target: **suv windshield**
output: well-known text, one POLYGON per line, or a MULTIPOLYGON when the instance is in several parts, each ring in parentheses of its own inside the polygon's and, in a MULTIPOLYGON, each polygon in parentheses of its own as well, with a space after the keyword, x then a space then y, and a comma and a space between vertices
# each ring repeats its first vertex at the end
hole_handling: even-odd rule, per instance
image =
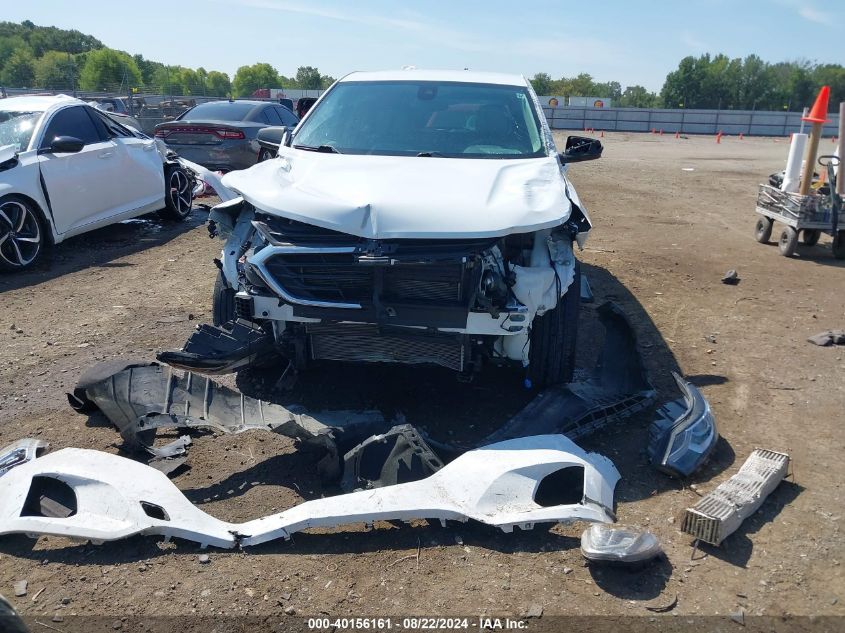
POLYGON ((28 147, 33 132, 39 119, 43 113, 39 112, 6 111, 0 110, 0 147, 8 145, 14 145, 17 151, 25 151, 28 147))
POLYGON ((342 82, 335 85, 303 123, 293 141, 294 147, 327 150, 331 148, 339 153, 468 158, 523 158, 545 156, 538 119, 526 87, 456 82, 420 82, 419 81, 342 82))

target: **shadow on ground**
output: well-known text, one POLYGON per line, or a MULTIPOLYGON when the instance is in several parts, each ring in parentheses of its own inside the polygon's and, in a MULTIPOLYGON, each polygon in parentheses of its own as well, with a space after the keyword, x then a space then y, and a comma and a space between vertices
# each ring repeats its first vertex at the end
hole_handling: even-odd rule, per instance
POLYGON ((101 228, 69 239, 46 250, 34 267, 24 272, 11 275, 0 275, 0 294, 6 291, 24 288, 45 282, 67 274, 94 267, 109 268, 134 266, 128 262, 118 262, 112 261, 152 247, 164 244, 184 233, 204 224, 208 214, 195 208, 187 220, 181 223, 164 220, 154 213, 101 228))

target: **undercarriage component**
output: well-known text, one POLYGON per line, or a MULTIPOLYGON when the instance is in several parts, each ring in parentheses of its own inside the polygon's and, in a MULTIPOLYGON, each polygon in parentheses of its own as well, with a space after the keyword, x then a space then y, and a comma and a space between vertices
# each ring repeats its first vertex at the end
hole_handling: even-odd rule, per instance
POLYGON ((328 453, 320 463, 320 472, 329 480, 339 476, 341 455, 361 439, 383 430, 388 425, 379 411, 329 411, 306 414, 292 408, 248 397, 234 390, 216 383, 208 377, 190 373, 174 372, 171 368, 154 363, 136 363, 117 361, 96 365, 83 374, 73 394, 68 394, 69 402, 79 412, 89 412, 99 409, 116 425, 128 447, 162 457, 161 450, 175 449, 168 457, 181 454, 178 445, 156 449, 153 445, 157 429, 200 429, 231 433, 239 433, 251 430, 266 430, 324 447, 328 453))
POLYGON ((548 433, 561 433, 572 439, 583 437, 616 421, 624 419, 650 406, 656 393, 648 380, 637 347, 635 334, 620 307, 612 303, 605 303, 596 310, 606 331, 604 346, 595 369, 589 379, 552 387, 540 393, 501 428, 486 438, 485 443, 528 435, 548 433))
POLYGON ((10 470, 34 459, 48 450, 49 444, 42 440, 29 438, 25 438, 12 443, 0 450, 0 477, 10 470))
POLYGON ((423 479, 444 467, 443 463, 413 426, 406 424, 394 427, 382 434, 372 436, 345 454, 344 459, 344 473, 341 486, 344 490, 350 491, 359 488, 375 488, 423 479))
POLYGON ((156 355, 160 361, 177 368, 213 375, 231 373, 238 369, 275 355, 274 339, 272 335, 257 325, 245 320, 239 319, 219 327, 205 324, 199 326, 186 342, 182 350, 162 352, 156 355))
POLYGON ((653 421, 649 429, 649 440, 648 451, 653 464, 662 471, 677 477, 687 477, 703 465, 709 457, 715 447, 719 437, 713 415, 708 403, 697 388, 673 372, 673 376, 683 395, 681 399, 668 402, 657 410, 658 418, 653 421))
POLYGON ((406 328, 394 328, 365 324, 309 324, 305 327, 309 337, 311 358, 344 361, 421 363, 438 365, 460 372, 466 369, 468 351, 464 335, 435 333, 406 328))
POLYGON ((600 524, 596 523, 587 528, 582 534, 581 541, 581 552, 586 559, 592 562, 598 562, 624 564, 633 564, 646 562, 659 556, 662 552, 660 544, 656 536, 650 532, 635 528, 600 524))
POLYGON ((738 529, 743 521, 757 510, 768 496, 787 475, 790 459, 787 454, 761 449, 755 449, 737 473, 699 500, 695 506, 686 510, 681 527, 682 531, 702 541, 718 546, 725 538, 738 529))
POLYGON ((576 521, 613 522, 613 491, 620 476, 611 461, 600 455, 587 453, 562 435, 521 438, 469 451, 424 480, 308 501, 281 513, 238 524, 220 521, 195 506, 159 471, 120 456, 84 449, 64 449, 16 467, 0 479, 0 534, 18 533, 62 536, 101 542, 142 534, 175 537, 224 548, 256 545, 310 528, 328 528, 354 523, 390 520, 436 519, 465 521, 471 519, 511 532, 513 528, 530 529, 536 524, 576 521), (63 517, 46 516, 26 503, 34 486, 45 499, 60 494, 71 514, 63 517))

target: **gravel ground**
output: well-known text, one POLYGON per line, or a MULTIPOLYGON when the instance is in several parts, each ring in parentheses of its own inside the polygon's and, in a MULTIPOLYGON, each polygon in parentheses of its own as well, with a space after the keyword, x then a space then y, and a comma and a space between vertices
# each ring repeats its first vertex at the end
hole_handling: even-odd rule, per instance
MULTIPOLYGON (((616 496, 620 521, 648 527, 661 538, 667 558, 640 571, 585 567, 577 547, 582 524, 503 534, 476 525, 381 524, 299 534, 294 539, 239 551, 209 550, 205 565, 195 544, 143 536, 96 547, 59 538, 0 537, 0 589, 23 615, 59 630, 71 630, 72 614, 102 616, 110 631, 134 616, 189 616, 170 629, 212 630, 197 616, 254 616, 271 624, 316 615, 521 615, 542 608, 543 622, 555 615, 657 616, 645 608, 677 602, 673 615, 723 615, 743 611, 749 616, 845 615, 842 520, 845 349, 813 347, 805 338, 822 330, 845 327, 845 268, 831 256, 829 237, 789 259, 753 240, 756 185, 784 164, 788 145, 784 139, 676 138, 671 136, 607 134, 603 159, 571 167, 571 176, 596 225, 581 258, 598 300, 616 299, 631 317, 660 401, 676 396, 669 371, 680 371, 701 387, 716 415, 722 438, 712 461, 690 481, 678 482, 653 471, 644 457, 649 412, 581 444, 612 457, 622 475, 616 496), (677 530, 683 510, 735 472, 755 446, 790 452, 795 478, 782 484, 753 517, 718 548, 704 546, 691 561, 691 539, 677 530), (731 287, 718 281, 728 269, 738 269, 741 284, 731 287), (13 582, 27 579, 27 596, 14 597, 13 582)), ((180 346, 197 322, 208 320, 218 242, 209 239, 198 210, 185 225, 163 224, 154 218, 130 222, 73 239, 55 248, 36 271, 0 278, 0 445, 28 435, 49 440, 54 449, 71 446, 118 452, 119 436, 102 417, 75 414, 64 399, 81 371, 98 360, 120 357, 151 359, 157 350, 180 346)), ((388 416, 401 415, 441 437, 479 435, 507 419, 530 399, 515 372, 489 371, 467 386, 445 371, 326 364, 304 374, 292 393, 270 393, 274 371, 226 378, 246 391, 316 408, 377 407, 388 416)), ((189 468, 173 479, 194 503, 223 520, 248 520, 336 490, 321 488, 312 456, 273 434, 251 433, 235 437, 200 437, 190 450, 189 468)), ((586 365, 595 354, 594 318, 589 306, 581 317, 586 333, 578 358, 586 365)), ((788 619, 795 628, 817 620, 788 619)))

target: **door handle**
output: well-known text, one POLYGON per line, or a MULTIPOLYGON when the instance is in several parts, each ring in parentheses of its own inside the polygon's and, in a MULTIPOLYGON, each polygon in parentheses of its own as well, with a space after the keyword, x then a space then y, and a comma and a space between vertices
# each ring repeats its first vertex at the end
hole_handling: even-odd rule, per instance
POLYGON ((111 157, 114 153, 111 151, 105 151, 107 152, 103 152, 98 155, 98 158, 103 159, 111 157))

